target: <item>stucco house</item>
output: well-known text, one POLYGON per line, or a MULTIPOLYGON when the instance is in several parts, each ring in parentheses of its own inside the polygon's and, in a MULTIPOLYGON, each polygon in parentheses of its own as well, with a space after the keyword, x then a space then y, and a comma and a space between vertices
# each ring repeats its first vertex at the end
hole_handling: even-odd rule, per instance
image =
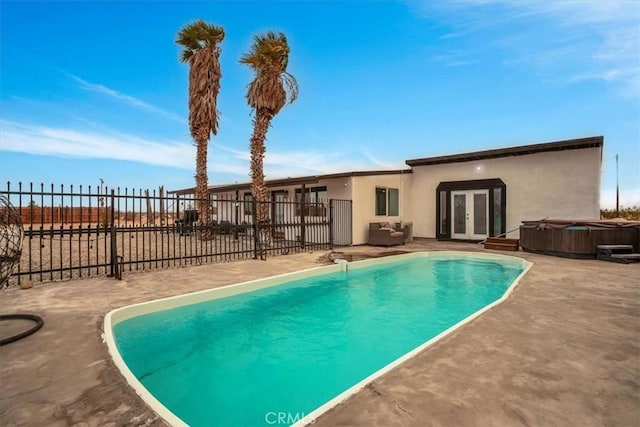
POLYGON ((415 235, 443 239, 477 240, 514 230, 509 236, 516 238, 521 221, 546 218, 598 219, 600 215, 600 185, 603 136, 585 138, 438 157, 409 160, 405 163, 412 168, 412 180, 407 197, 411 199, 409 216, 413 218, 415 235))
MULTIPOLYGON (((520 221, 547 218, 599 218, 600 184, 603 136, 585 138, 434 157, 407 160, 408 169, 373 171, 358 171, 280 179, 266 181, 272 201, 283 202, 281 208, 274 208, 271 216, 275 224, 282 218, 300 215, 293 206, 287 207, 285 200, 301 200, 301 195, 306 194, 305 200, 313 204, 315 209, 307 212, 309 224, 313 222, 314 213, 323 216, 330 200, 348 203, 350 212, 347 226, 344 218, 334 225, 334 244, 367 244, 369 223, 386 221, 393 224, 408 224, 414 237, 475 241, 509 232, 509 237, 517 237, 520 221)), ((234 209, 218 210, 218 219, 251 223, 250 182, 235 184, 211 186, 209 190, 215 200, 236 201, 234 209)), ((194 193, 191 188, 173 192, 185 195, 194 193)))
MULTIPOLYGON (((367 243, 368 223, 378 221, 401 222, 407 208, 405 198, 400 196, 406 189, 411 169, 402 170, 359 171, 270 180, 266 182, 272 201, 281 203, 275 204, 271 213, 273 222, 298 223, 300 219, 299 206, 286 201, 300 201, 302 193, 306 194, 305 201, 313 205, 306 213, 307 226, 314 223, 314 218, 328 215, 329 204, 332 200, 341 217, 334 225, 333 240, 336 245, 367 243)), ((234 184, 210 186, 209 190, 216 204, 216 220, 221 221, 227 220, 233 223, 252 222, 251 202, 252 196, 250 182, 234 184), (238 201, 233 208, 229 208, 229 201, 238 201)), ((293 240, 297 238, 295 229, 286 226, 287 238, 293 240)), ((178 195, 193 195, 194 189, 190 188, 173 192, 178 195)), ((322 240, 325 235, 316 235, 317 240, 322 240)))

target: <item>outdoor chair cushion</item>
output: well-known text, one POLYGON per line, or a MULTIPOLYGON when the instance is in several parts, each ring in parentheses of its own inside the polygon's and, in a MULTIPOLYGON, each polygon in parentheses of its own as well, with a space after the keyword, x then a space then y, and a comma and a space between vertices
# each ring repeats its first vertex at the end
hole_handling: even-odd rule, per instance
POLYGON ((404 232, 395 230, 388 222, 373 222, 375 223, 370 223, 368 244, 372 245, 391 246, 404 244, 404 232))

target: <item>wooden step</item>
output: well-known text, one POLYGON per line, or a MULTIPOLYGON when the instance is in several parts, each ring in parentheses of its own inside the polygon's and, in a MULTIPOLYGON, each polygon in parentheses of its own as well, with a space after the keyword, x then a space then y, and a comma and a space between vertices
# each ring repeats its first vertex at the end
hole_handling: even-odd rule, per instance
POLYGON ((620 250, 633 249, 633 245, 597 245, 598 250, 599 249, 608 250, 620 250))
POLYGON ((485 240, 484 245, 485 249, 499 250, 508 251, 519 251, 519 239, 508 238, 490 237, 485 240))
POLYGON ((640 262, 640 253, 633 253, 629 254, 612 254, 611 257, 615 258, 631 260, 639 260, 640 262))
POLYGON ((498 244, 507 243, 519 245, 519 239, 511 238, 492 237, 488 237, 485 241, 487 243, 500 243, 498 244))
POLYGON ((597 245, 597 254, 601 254, 606 256, 614 254, 629 254, 633 253, 633 245, 597 245))
POLYGON ((485 249, 499 250, 508 251, 518 251, 519 249, 519 245, 510 243, 498 243, 486 242, 484 245, 485 249))
POLYGON ((640 254, 633 254, 633 245, 597 245, 596 258, 605 261, 623 263, 630 263, 636 261, 640 261, 640 254))

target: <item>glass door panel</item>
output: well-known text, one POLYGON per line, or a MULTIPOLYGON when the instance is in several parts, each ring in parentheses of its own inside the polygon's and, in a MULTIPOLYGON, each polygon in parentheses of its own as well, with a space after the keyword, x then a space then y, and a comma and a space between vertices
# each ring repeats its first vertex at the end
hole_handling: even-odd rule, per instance
POLYGON ((478 235, 488 235, 487 228, 487 193, 475 193, 473 196, 474 204, 473 213, 474 225, 473 234, 478 235))

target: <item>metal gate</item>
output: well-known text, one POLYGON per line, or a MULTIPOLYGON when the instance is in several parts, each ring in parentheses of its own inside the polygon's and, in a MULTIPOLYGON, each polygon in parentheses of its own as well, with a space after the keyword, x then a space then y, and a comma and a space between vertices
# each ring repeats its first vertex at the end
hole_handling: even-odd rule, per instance
POLYGON ((330 199, 331 231, 332 235, 331 242, 332 246, 347 246, 352 244, 352 200, 346 200, 330 199))

